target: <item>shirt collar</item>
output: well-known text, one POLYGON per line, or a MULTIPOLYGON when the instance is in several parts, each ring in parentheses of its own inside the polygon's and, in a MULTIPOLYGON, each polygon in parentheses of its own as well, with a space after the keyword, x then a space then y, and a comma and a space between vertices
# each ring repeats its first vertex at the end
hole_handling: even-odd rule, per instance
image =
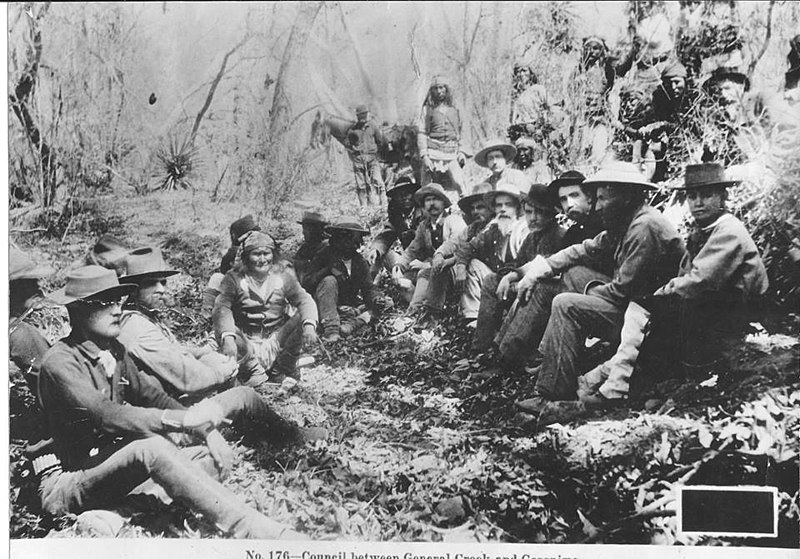
MULTIPOLYGON (((101 350, 92 340, 79 340, 72 332, 68 337, 74 347, 85 357, 95 363, 99 360, 101 350)), ((113 355, 118 355, 121 353, 123 347, 117 339, 112 340, 110 349, 113 355)))

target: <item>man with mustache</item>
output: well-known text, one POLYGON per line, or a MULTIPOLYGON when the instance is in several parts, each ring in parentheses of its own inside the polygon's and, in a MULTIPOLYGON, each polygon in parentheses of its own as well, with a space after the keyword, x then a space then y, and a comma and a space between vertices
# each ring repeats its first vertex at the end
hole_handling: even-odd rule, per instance
POLYGON ((444 304, 447 287, 451 280, 452 268, 433 272, 431 265, 431 261, 436 251, 444 243, 460 234, 467 227, 461 216, 445 211, 453 204, 440 184, 431 183, 418 190, 414 196, 417 203, 422 206, 426 213, 426 217, 417 227, 414 239, 401 255, 392 272, 393 279, 400 288, 413 292, 408 311, 425 311, 435 315, 440 313, 444 304))
POLYGON ((203 402, 188 409, 164 392, 157 380, 138 369, 125 347, 118 340, 123 303, 136 288, 135 284, 120 284, 114 271, 91 264, 68 273, 66 286, 48 296, 51 301, 66 306, 72 329, 69 335, 55 343, 43 357, 39 381, 40 404, 55 444, 55 453, 38 457, 33 467, 40 478, 39 492, 43 510, 51 514, 79 513, 83 510, 113 506, 145 481, 151 480, 163 488, 170 497, 181 502, 233 537, 264 539, 303 539, 302 535, 252 509, 218 481, 230 471, 234 455, 217 428, 225 418, 220 406, 203 402), (175 441, 192 445, 180 447, 175 441))
POLYGON ((521 410, 542 418, 548 404, 555 400, 575 400, 577 384, 577 364, 586 338, 592 336, 618 342, 626 306, 631 300, 651 293, 671 277, 686 252, 683 241, 672 224, 646 202, 645 191, 656 187, 645 180, 633 163, 615 162, 606 165, 585 183, 598 185, 597 203, 606 229, 596 237, 564 249, 548 258, 538 257, 531 263, 519 287, 521 297, 536 283, 598 258, 613 258, 613 274, 605 281, 591 281, 581 289, 566 290, 553 298, 546 328, 539 347, 543 357, 532 397, 516 404, 521 410))
POLYGON ((512 168, 512 164, 517 153, 516 148, 512 145, 502 141, 490 142, 476 154, 474 160, 479 166, 487 168, 492 172, 485 180, 496 190, 502 185, 512 185, 517 191, 526 192, 530 188, 531 182, 522 171, 512 168))
POLYGON ((521 218, 521 198, 525 195, 508 184, 485 195, 486 204, 494 210, 494 217, 484 229, 469 241, 463 243, 457 248, 454 281, 454 288, 462 292, 461 309, 463 318, 471 322, 472 327, 476 327, 481 297, 481 291, 485 277, 514 262, 518 255, 521 247, 529 232, 526 220, 521 218))
MULTIPOLYGON (((559 293, 565 290, 581 291, 588 282, 599 279, 607 280, 614 268, 610 258, 601 258, 571 268, 561 275, 560 279, 540 281, 531 286, 530 294, 525 300, 519 299, 513 311, 507 314, 494 338, 501 367, 507 369, 518 369, 531 355, 531 347, 536 348, 546 327, 552 300, 559 293)), ((562 210, 574 223, 565 233, 561 246, 570 246, 594 237, 604 229, 600 214, 595 210, 596 198, 596 186, 583 184, 585 178, 580 172, 572 170, 564 173, 548 185, 548 192, 558 199, 562 210)), ((530 265, 535 253, 530 258, 519 263, 518 278, 515 274, 509 280, 518 281, 530 265)))

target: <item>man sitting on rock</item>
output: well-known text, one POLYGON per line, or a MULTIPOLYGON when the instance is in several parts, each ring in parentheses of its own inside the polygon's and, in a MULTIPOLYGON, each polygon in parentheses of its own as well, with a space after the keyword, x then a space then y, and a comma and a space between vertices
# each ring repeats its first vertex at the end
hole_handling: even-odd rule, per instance
POLYGON ((481 291, 485 277, 514 262, 529 232, 526 220, 522 218, 521 198, 524 194, 514 189, 513 185, 502 185, 500 189, 488 192, 485 196, 487 205, 493 209, 494 217, 486 227, 470 240, 462 243, 456 250, 455 281, 456 289, 462 291, 461 306, 462 317, 471 323, 471 327, 476 327, 481 297, 481 291))
POLYGON ((217 480, 230 470, 235 455, 216 428, 225 418, 222 407, 207 400, 187 409, 166 394, 154 378, 139 371, 124 346, 118 340, 123 301, 136 287, 132 284, 119 284, 114 271, 98 266, 85 266, 68 273, 66 286, 48 297, 56 303, 67 306, 72 332, 53 346, 43 357, 39 383, 40 402, 55 443, 56 454, 38 457, 42 509, 51 514, 79 513, 83 510, 112 506, 149 478, 163 488, 170 497, 183 503, 233 537, 265 539, 302 539, 302 535, 252 509, 217 480), (180 435, 193 446, 179 448, 171 437, 180 435))
POLYGON ((532 397, 516 404, 524 412, 539 415, 552 400, 573 400, 576 396, 579 359, 587 337, 592 336, 611 341, 618 341, 626 307, 632 299, 651 293, 671 276, 685 254, 684 244, 673 225, 646 202, 645 191, 656 187, 646 181, 633 163, 613 162, 605 166, 585 183, 596 184, 598 189, 598 204, 606 229, 595 238, 564 249, 548 258, 538 257, 532 262, 519 286, 520 296, 524 297, 530 286, 598 258, 613 257, 614 272, 609 279, 589 282, 582 289, 559 293, 553 298, 546 329, 539 348, 543 358, 532 397))
POLYGON ((319 309, 324 340, 331 342, 338 341, 342 335, 349 335, 369 323, 377 313, 378 294, 372 282, 367 262, 358 252, 368 231, 359 224, 357 218, 346 217, 329 226, 327 230, 330 236, 329 246, 322 250, 312 261, 304 288, 313 293, 319 309))
POLYGON ((325 229, 328 223, 320 213, 305 211, 298 223, 302 225, 303 242, 296 252, 293 261, 295 272, 299 281, 302 284, 308 274, 310 265, 313 260, 322 249, 328 246, 328 242, 325 233, 325 229))
POLYGON ((715 162, 686 166, 684 185, 675 189, 685 191, 691 213, 695 223, 689 237, 688 252, 681 263, 679 275, 671 279, 651 296, 631 302, 626 310, 619 348, 613 357, 579 379, 579 399, 589 406, 601 406, 620 402, 628 396, 631 376, 650 322, 662 323, 672 333, 678 332, 680 360, 685 367, 711 370, 740 340, 736 335, 752 320, 760 299, 768 288, 767 274, 757 248, 742 222, 726 211, 727 188, 736 183, 726 179, 723 167, 715 162))
POLYGON ((432 258, 439 247, 448 240, 457 236, 467 227, 461 216, 445 211, 451 206, 451 202, 443 188, 435 183, 430 183, 415 193, 415 201, 425 209, 426 217, 417 227, 414 239, 402 254, 397 264, 392 271, 393 280, 403 290, 407 290, 413 293, 409 307, 410 312, 429 312, 436 315, 442 311, 446 296, 446 289, 451 282, 452 268, 440 269, 439 273, 434 273, 431 266, 432 258))
POLYGON ((516 285, 523 275, 522 267, 538 255, 549 256, 562 248, 565 229, 559 226, 556 220, 555 200, 544 184, 533 184, 523 202, 529 232, 515 258, 507 264, 499 267, 497 271, 486 275, 482 287, 473 350, 478 353, 487 351, 501 327, 503 312, 508 309, 516 298, 516 285))

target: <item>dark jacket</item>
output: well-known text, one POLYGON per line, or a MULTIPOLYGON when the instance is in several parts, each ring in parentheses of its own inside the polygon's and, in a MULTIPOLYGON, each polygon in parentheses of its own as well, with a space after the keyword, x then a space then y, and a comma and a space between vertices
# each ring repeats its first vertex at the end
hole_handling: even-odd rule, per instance
POLYGON ((372 243, 372 248, 378 250, 382 256, 389 250, 396 240, 400 240, 401 248, 403 249, 407 248, 414 238, 417 227, 422 220, 424 216, 421 208, 414 206, 409 213, 403 212, 401 207, 393 201, 390 201, 388 205, 388 222, 384 228, 375 238, 372 243))
POLYGON ((313 244, 305 242, 299 247, 293 259, 293 266, 298 279, 302 285, 309 271, 311 263, 316 255, 323 249, 328 246, 328 241, 324 239, 317 243, 313 244))
POLYGON ((351 273, 349 273, 342 259, 332 247, 327 247, 319 252, 311 263, 304 287, 310 292, 314 294, 318 285, 326 276, 333 275, 337 280, 339 288, 337 305, 359 306, 361 300, 371 312, 377 312, 377 293, 372 281, 368 265, 365 259, 359 254, 354 255, 351 262, 351 273))
POLYGON ((378 151, 384 140, 382 133, 378 125, 373 120, 369 120, 364 123, 357 122, 348 130, 346 138, 348 147, 352 150, 352 156, 356 159, 363 161, 369 161, 373 160, 377 157, 378 151))
POLYGON ((566 230, 555 222, 551 226, 542 231, 538 232, 531 231, 524 241, 516 257, 510 266, 503 266, 497 273, 502 276, 514 269, 519 269, 525 264, 533 260, 538 254, 547 257, 557 252, 566 246, 564 240, 566 230))

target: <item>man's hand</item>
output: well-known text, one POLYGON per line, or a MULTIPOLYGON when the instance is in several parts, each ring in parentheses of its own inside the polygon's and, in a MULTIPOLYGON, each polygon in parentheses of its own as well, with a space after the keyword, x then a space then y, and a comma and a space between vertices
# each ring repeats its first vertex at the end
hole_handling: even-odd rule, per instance
POLYGON ((392 269, 392 280, 393 280, 395 284, 399 284, 401 279, 405 277, 400 267, 400 266, 395 265, 392 269))
POLYGON ((303 324, 303 344, 306 346, 315 346, 318 342, 318 337, 316 329, 314 325, 310 324, 303 324))
POLYGON ((422 157, 422 159, 423 163, 428 171, 434 171, 434 166, 432 161, 428 155, 426 155, 422 157))
POLYGON ((464 167, 466 163, 466 157, 464 153, 462 152, 458 152, 456 158, 457 161, 460 167, 464 167))
POLYGON ((666 296, 674 294, 675 292, 672 282, 670 282, 659 288, 652 294, 655 296, 666 296))
POLYGON ((225 414, 223 409, 220 404, 211 400, 204 400, 188 408, 183 419, 183 428, 186 430, 197 430, 205 426, 210 426, 214 429, 225 420, 225 414))
POLYGON ((431 263, 427 261, 421 261, 416 259, 409 263, 409 268, 412 270, 423 270, 427 268, 431 267, 431 263))
POLYGON ((440 272, 444 266, 445 261, 445 257, 440 253, 435 253, 432 260, 431 264, 432 272, 435 274, 441 273, 440 272))
POLYGON ((380 252, 378 249, 368 250, 365 258, 367 262, 372 267, 376 261, 380 258, 380 252))
POLYGON ((236 360, 237 356, 237 347, 233 336, 225 336, 222 341, 222 345, 220 349, 221 353, 226 356, 236 360))
POLYGON ((463 264, 456 264, 454 271, 454 286, 457 291, 461 291, 464 289, 467 277, 467 267, 463 264))
POLYGON ((213 459, 220 473, 221 478, 226 478, 233 466, 234 452, 218 431, 215 429, 206 434, 206 443, 209 453, 213 459))
POLYGON ((498 299, 502 301, 508 301, 511 290, 512 280, 516 279, 516 275, 512 272, 503 276, 498 285, 496 292, 498 299))

